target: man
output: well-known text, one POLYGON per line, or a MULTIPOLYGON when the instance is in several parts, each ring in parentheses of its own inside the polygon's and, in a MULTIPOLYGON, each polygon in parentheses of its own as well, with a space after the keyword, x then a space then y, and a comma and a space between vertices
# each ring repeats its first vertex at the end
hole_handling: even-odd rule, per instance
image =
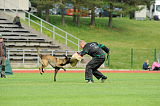
POLYGON ((21 28, 22 26, 21 27, 20 17, 17 15, 18 16, 14 17, 13 23, 17 25, 21 28))
POLYGON ((0 33, 0 66, 2 67, 1 72, 1 78, 6 78, 5 72, 5 68, 6 54, 6 49, 5 45, 3 41, 2 35, 0 33))
POLYGON ((143 64, 143 69, 146 70, 150 70, 149 61, 150 60, 146 60, 143 64))
POLYGON ((108 78, 105 76, 99 71, 97 69, 104 63, 105 59, 105 55, 106 53, 108 54, 109 54, 109 50, 106 46, 102 44, 98 44, 97 42, 86 43, 86 42, 82 40, 80 43, 80 47, 84 50, 79 53, 80 56, 84 56, 86 54, 90 55, 92 58, 92 60, 86 65, 85 76, 85 81, 86 79, 88 83, 92 83, 94 82, 93 79, 92 73, 99 81, 100 78, 102 83, 108 78), (105 54, 104 51, 106 52, 105 54))

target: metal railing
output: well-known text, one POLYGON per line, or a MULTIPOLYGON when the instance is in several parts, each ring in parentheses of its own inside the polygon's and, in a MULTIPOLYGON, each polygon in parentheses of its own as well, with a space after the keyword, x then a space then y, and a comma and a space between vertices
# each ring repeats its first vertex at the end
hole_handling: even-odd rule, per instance
MULTIPOLYGON (((7 58, 12 61, 12 60, 15 61, 18 59, 19 61, 20 59, 20 63, 25 64, 27 60, 31 59, 29 60, 31 60, 35 59, 35 64, 36 62, 38 66, 40 64, 39 61, 39 57, 36 49, 31 50, 19 49, 7 49, 7 58), (15 52, 16 50, 16 55, 12 52, 15 52), (31 55, 28 55, 29 54, 31 55)), ((44 50, 40 50, 41 55, 42 54, 46 54, 53 55, 51 56, 57 55, 56 58, 57 56, 64 57, 64 56, 62 55, 71 56, 71 54, 75 53, 75 51, 71 51, 65 50, 66 51, 58 50, 48 50, 50 51, 44 50), (60 53, 62 54, 59 54, 60 53)))
MULTIPOLYGON (((43 34, 45 29, 46 30, 50 33, 52 34, 52 39, 55 40, 57 35, 59 38, 60 36, 60 38, 65 40, 65 44, 67 47, 70 42, 71 45, 75 45, 77 49, 75 50, 79 51, 80 49, 79 45, 80 39, 65 31, 60 28, 59 28, 48 22, 28 12, 24 10, 20 10, 22 11, 26 14, 25 17, 25 18, 28 22, 28 24, 30 27, 32 22, 33 23, 37 25, 38 26, 39 26, 41 34, 42 32, 43 34), (34 20, 32 19, 33 17, 34 19, 34 20)), ((5 13, 6 9, 9 10, 13 13, 15 13, 15 15, 18 13, 19 3, 18 6, 13 3, 13 1, 9 0, 5 0, 4 2, 4 11, 5 13), (9 7, 5 6, 6 3, 8 3, 15 6, 17 8, 15 9, 10 9, 9 7)))
MULTIPOLYGON (((142 69, 142 64, 145 62, 143 61, 149 60, 150 66, 151 66, 154 61, 158 60, 160 63, 160 49, 132 49, 134 48, 128 49, 123 49, 119 48, 121 49, 111 49, 112 52, 108 59, 106 59, 105 63, 103 65, 108 67, 112 69, 142 69)), ((24 64, 28 62, 29 61, 34 60, 34 63, 38 65, 37 66, 39 65, 39 57, 36 49, 30 50, 23 50, 11 49, 7 49, 8 59, 15 61, 18 63, 19 62, 15 60, 18 59, 19 59, 21 64, 24 64), (14 51, 16 51, 16 55, 15 53, 14 51)), ((45 50, 40 50, 40 53, 43 54, 47 54, 54 55, 60 57, 64 57, 63 54, 70 57, 76 51, 71 51, 65 50, 67 51, 53 50, 49 51, 45 50)), ((86 57, 83 59, 90 59, 90 57, 86 57)), ((77 67, 81 66, 78 63, 77 67)), ((86 63, 87 62, 83 63, 86 64, 86 63)))

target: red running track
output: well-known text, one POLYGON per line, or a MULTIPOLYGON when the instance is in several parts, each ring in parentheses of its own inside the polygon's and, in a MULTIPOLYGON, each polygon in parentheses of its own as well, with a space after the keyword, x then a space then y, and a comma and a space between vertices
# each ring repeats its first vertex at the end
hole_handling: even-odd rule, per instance
MULTIPOLYGON (((102 70, 104 69, 100 70, 101 72, 106 73, 160 73, 160 71, 151 71, 137 70, 102 70)), ((35 69, 13 69, 13 71, 12 69, 13 73, 39 73, 39 70, 35 69)), ((84 70, 82 69, 67 69, 67 71, 60 70, 59 73, 84 73, 84 70)), ((47 69, 49 70, 45 70, 45 73, 53 73, 54 71, 55 70, 51 70, 47 69)))

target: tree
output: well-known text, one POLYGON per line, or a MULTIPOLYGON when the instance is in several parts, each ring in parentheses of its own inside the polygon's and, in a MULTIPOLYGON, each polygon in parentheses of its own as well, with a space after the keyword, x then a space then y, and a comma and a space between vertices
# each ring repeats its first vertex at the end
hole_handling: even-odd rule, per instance
POLYGON ((73 13, 73 23, 75 23, 78 27, 80 25, 80 21, 81 11, 80 7, 81 9, 81 6, 84 6, 84 0, 71 0, 71 2, 73 5, 74 12, 73 13))
POLYGON ((146 4, 148 9, 150 10, 150 8, 151 4, 152 4, 156 1, 154 0, 144 0, 142 1, 146 4))
POLYGON ((104 0, 104 4, 108 6, 104 8, 108 11, 109 15, 108 27, 112 28, 112 23, 113 13, 120 14, 125 14, 129 13, 130 15, 131 20, 133 17, 134 19, 134 15, 135 11, 142 9, 142 8, 137 7, 141 4, 144 4, 144 0, 104 0), (119 8, 118 10, 115 8, 119 8))
POLYGON ((85 0, 84 5, 85 3, 85 5, 91 12, 91 19, 90 24, 91 26, 95 26, 95 11, 96 7, 101 7, 103 3, 103 0, 85 0))
POLYGON ((121 1, 119 0, 104 0, 103 3, 104 1, 104 5, 107 5, 103 8, 107 11, 108 11, 109 16, 108 27, 112 28, 113 15, 114 13, 119 14, 126 13, 128 9, 129 6, 121 1), (120 9, 115 9, 118 8, 120 9))
POLYGON ((53 8, 53 4, 56 3, 56 0, 31 0, 31 2, 35 4, 37 8, 39 13, 42 14, 43 10, 45 13, 45 20, 49 22, 50 20, 50 16, 49 9, 53 8))
POLYGON ((61 17, 62 15, 61 20, 63 26, 65 23, 65 18, 64 20, 65 13, 64 15, 65 11, 65 5, 67 0, 59 0, 59 2, 61 10, 61 17))

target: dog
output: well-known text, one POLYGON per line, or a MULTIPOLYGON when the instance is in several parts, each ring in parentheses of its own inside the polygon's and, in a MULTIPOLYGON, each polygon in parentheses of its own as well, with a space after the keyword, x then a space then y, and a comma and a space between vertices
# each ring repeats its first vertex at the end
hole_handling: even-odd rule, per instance
POLYGON ((70 59, 71 61, 71 58, 70 58, 65 55, 64 54, 65 58, 63 59, 61 59, 54 56, 48 55, 44 55, 40 54, 40 52, 38 48, 37 47, 37 51, 39 58, 40 56, 40 63, 42 64, 39 68, 39 69, 41 76, 44 72, 44 68, 48 66, 49 65, 51 65, 54 69, 55 67, 54 81, 55 83, 56 81, 56 76, 59 70, 62 69, 65 71, 67 70, 62 66, 66 66, 64 65, 71 63, 70 59))

